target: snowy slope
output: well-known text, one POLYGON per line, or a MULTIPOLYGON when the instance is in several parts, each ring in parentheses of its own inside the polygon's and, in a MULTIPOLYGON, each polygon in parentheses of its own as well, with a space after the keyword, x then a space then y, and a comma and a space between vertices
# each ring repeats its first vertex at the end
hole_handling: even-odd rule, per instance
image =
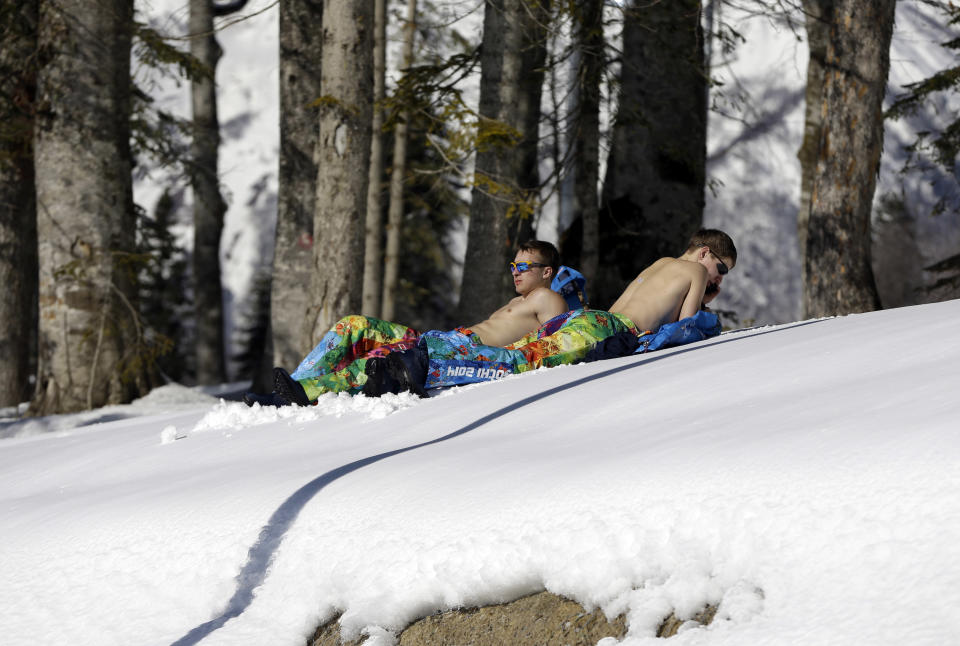
POLYGON ((672 610, 688 615, 709 602, 721 604, 716 622, 673 637, 675 644, 944 644, 960 642, 960 438, 957 433, 960 341, 955 333, 960 301, 729 333, 712 340, 644 356, 552 369, 453 391, 428 400, 326 396, 315 409, 257 410, 169 386, 134 404, 73 417, 0 424, 0 632, 6 645, 29 645, 67 640, 80 646, 189 644, 301 644, 319 622, 342 610, 346 636, 367 632, 383 645, 411 619, 442 609, 507 600, 542 587, 630 619, 626 645, 651 644, 657 623, 672 610))

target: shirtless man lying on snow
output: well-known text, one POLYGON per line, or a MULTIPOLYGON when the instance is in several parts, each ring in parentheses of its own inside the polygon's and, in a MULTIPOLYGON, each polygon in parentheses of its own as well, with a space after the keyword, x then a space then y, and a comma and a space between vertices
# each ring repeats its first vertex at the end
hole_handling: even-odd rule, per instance
MULTIPOLYGON (((369 360, 414 347, 421 335, 407 326, 370 317, 354 315, 342 318, 321 340, 291 375, 281 368, 274 368, 274 392, 268 395, 245 394, 243 399, 249 405, 256 403, 266 405, 307 404, 326 392, 347 392, 353 394, 361 392, 369 376, 366 369, 369 360)), ((504 346, 516 341, 569 308, 566 301, 549 287, 560 266, 559 253, 554 245, 548 242, 532 240, 521 245, 507 269, 511 272, 517 295, 482 322, 447 332, 433 331, 446 336, 460 348, 476 346, 504 346)))
POLYGON ((483 321, 467 328, 475 334, 483 344, 490 346, 505 346, 518 340, 555 316, 567 310, 568 306, 562 297, 549 287, 560 265, 558 252, 552 243, 534 240, 521 245, 513 261, 509 265, 516 291, 518 295, 483 321))
POLYGON ((627 287, 611 308, 609 312, 621 314, 630 319, 639 330, 657 330, 661 325, 694 315, 703 305, 716 297, 720 290, 720 285, 724 277, 736 264, 737 252, 732 239, 722 231, 703 228, 692 237, 685 252, 677 258, 661 258, 645 269, 627 287))

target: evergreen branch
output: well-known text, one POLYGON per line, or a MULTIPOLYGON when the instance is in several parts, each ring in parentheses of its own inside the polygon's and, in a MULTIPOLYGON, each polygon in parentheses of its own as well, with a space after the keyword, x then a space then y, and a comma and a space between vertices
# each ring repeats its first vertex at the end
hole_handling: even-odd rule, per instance
POLYGON ((182 76, 189 81, 212 80, 214 76, 212 69, 202 63, 198 59, 187 52, 182 51, 166 42, 175 39, 161 35, 158 31, 139 21, 133 21, 133 35, 139 43, 133 47, 139 61, 153 68, 159 68, 165 65, 175 65, 180 71, 182 76))

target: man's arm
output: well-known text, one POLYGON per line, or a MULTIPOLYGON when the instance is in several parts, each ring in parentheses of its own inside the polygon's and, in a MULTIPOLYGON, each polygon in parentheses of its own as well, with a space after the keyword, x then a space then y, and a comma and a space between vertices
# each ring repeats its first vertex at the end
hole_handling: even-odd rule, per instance
POLYGON ((697 264, 692 267, 690 285, 681 307, 679 315, 679 319, 681 319, 695 315, 700 308, 703 300, 706 284, 707 273, 705 268, 697 264))

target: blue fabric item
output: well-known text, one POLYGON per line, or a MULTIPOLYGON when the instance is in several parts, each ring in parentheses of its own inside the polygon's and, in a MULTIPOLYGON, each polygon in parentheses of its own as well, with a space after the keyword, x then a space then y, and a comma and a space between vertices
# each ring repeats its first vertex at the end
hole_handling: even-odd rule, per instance
POLYGON ((624 330, 636 337, 636 330, 626 317, 598 310, 577 309, 561 313, 516 342, 504 348, 481 345, 475 334, 472 339, 459 330, 450 332, 430 331, 421 335, 418 348, 428 351, 428 366, 426 388, 431 389, 498 379, 510 374, 516 374, 543 367, 571 364, 581 359, 600 341, 624 330))
POLYGON ((580 272, 567 266, 561 265, 558 270, 551 284, 551 289, 559 293, 567 303, 569 310, 584 308, 588 301, 585 285, 586 279, 580 272))
POLYGON ((682 319, 676 322, 663 325, 656 332, 643 335, 639 339, 639 346, 633 353, 642 353, 685 344, 720 335, 721 327, 717 315, 711 312, 700 310, 693 316, 682 319))
POLYGON ((461 328, 450 331, 430 330, 421 335, 417 348, 426 354, 428 358, 425 387, 429 389, 445 386, 461 385, 481 381, 498 379, 513 372, 512 366, 525 358, 520 351, 483 345, 479 336, 465 329, 461 328))

